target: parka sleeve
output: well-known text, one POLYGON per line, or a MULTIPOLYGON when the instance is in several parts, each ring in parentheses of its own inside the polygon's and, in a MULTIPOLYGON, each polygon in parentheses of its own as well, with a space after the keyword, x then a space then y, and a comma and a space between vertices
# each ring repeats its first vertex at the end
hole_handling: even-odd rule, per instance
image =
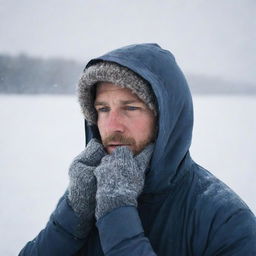
POLYGON ((109 256, 122 255, 145 256, 157 256, 153 250, 149 240, 144 234, 143 228, 141 222, 138 212, 136 208, 131 206, 126 206, 115 209, 98 220, 96 224, 99 231, 100 239, 102 248, 105 255, 109 256))
POLYGON ((189 240, 192 242, 193 255, 210 256, 252 256, 256 255, 256 219, 254 215, 244 202, 235 194, 229 190, 218 189, 218 190, 215 194, 211 193, 210 196, 204 196, 202 200, 199 200, 196 204, 195 211, 191 213, 190 232, 189 240))
POLYGON ((256 219, 252 212, 248 209, 240 209, 228 217, 224 219, 222 223, 220 223, 212 233, 209 238, 209 242, 206 250, 204 255, 207 256, 219 255, 224 256, 256 256, 256 219))
POLYGON ((77 216, 69 205, 67 201, 66 193, 59 201, 55 210, 52 214, 45 228, 40 232, 36 238, 26 244, 19 254, 19 256, 55 255, 68 256, 74 255, 84 245, 86 241, 86 237, 89 232, 90 228, 89 226, 82 230, 81 231, 80 226, 81 220, 77 216))

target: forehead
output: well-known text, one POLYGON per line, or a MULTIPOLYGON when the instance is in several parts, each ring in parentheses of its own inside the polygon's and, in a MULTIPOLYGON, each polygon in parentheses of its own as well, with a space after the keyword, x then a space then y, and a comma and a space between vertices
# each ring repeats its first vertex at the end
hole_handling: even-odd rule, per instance
POLYGON ((113 97, 127 97, 127 98, 136 100, 142 102, 138 97, 136 94, 132 93, 132 91, 131 90, 127 88, 123 88, 114 84, 105 82, 100 82, 96 87, 96 99, 106 96, 107 97, 111 97, 113 94, 113 97))

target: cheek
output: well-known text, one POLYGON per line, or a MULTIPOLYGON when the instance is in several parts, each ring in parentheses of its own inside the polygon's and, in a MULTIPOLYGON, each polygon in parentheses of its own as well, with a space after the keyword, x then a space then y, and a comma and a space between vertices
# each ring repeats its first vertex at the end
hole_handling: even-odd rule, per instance
POLYGON ((101 138, 104 138, 105 134, 105 128, 103 127, 107 127, 103 124, 105 123, 103 122, 99 120, 98 119, 97 124, 98 128, 101 138))
POLYGON ((149 138, 151 136, 153 136, 154 130, 154 120, 152 119, 144 118, 140 118, 135 122, 131 123, 131 125, 130 127, 132 130, 135 138, 139 138, 137 139, 142 140, 149 138))

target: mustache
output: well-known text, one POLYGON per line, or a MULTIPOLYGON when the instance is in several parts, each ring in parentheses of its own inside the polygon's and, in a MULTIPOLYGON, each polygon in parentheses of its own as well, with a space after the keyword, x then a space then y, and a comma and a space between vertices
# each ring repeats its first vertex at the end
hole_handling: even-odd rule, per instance
POLYGON ((127 144, 131 145, 135 145, 136 143, 136 142, 132 137, 128 137, 121 135, 123 134, 118 133, 115 133, 111 134, 102 140, 102 142, 105 147, 114 142, 116 142, 120 144, 124 144, 127 145, 127 144))

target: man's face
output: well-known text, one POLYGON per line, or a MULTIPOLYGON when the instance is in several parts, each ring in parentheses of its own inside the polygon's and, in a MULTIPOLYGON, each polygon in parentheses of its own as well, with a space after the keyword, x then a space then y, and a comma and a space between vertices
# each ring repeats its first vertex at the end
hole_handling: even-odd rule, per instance
POLYGON ((146 146, 153 141, 155 134, 155 117, 153 113, 144 102, 139 99, 136 95, 132 93, 130 89, 120 87, 110 83, 101 83, 97 86, 95 102, 94 104, 98 115, 97 123, 103 145, 109 154, 118 146, 127 146, 132 150, 134 154, 138 154, 146 146))

